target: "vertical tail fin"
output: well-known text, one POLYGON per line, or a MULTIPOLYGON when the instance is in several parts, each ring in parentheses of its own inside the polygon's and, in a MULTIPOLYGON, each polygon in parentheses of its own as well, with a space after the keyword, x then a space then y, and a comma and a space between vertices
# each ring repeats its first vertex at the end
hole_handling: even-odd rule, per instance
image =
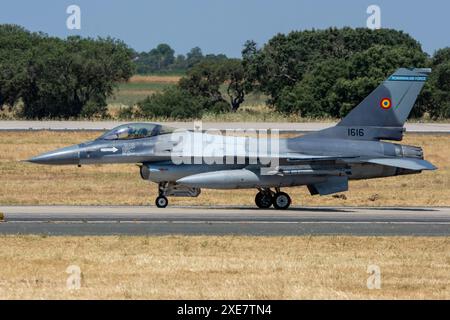
POLYGON ((416 100, 426 81, 431 69, 412 69, 400 68, 379 86, 341 121, 337 126, 361 126, 384 127, 402 127, 407 119, 416 100))
POLYGON ((411 69, 401 68, 382 83, 344 118, 335 127, 323 130, 311 135, 317 137, 332 137, 357 140, 378 140, 382 139, 391 140, 402 140, 403 134, 403 126, 407 119, 432 69, 420 68, 411 69))

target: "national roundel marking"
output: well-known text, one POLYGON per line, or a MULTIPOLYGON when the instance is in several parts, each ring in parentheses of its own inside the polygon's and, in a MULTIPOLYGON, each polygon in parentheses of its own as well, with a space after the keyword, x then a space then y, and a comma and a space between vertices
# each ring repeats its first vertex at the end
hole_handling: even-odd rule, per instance
POLYGON ((392 103, 391 99, 387 98, 385 98, 381 100, 380 104, 381 108, 387 110, 391 108, 392 104, 392 103))

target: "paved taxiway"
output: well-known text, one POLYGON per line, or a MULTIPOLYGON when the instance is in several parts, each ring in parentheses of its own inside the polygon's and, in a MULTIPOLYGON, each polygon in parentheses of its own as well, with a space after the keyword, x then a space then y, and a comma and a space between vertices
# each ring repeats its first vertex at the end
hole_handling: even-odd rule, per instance
POLYGON ((197 235, 342 235, 387 236, 450 236, 450 208, 366 208, 344 207, 319 207, 293 208, 287 211, 259 210, 253 208, 223 207, 214 208, 202 207, 170 207, 163 209, 152 207, 116 206, 3 206, 0 210, 4 215, 4 221, 0 223, 0 234, 38 234, 61 235, 165 235, 174 234, 197 235))

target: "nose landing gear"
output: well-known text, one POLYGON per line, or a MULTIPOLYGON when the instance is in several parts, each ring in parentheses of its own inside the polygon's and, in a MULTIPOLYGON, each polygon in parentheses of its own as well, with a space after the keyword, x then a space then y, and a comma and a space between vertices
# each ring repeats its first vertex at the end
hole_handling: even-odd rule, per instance
POLYGON ((158 196, 155 201, 155 205, 159 208, 163 208, 167 207, 168 203, 167 197, 197 197, 202 191, 198 188, 188 187, 177 184, 173 182, 160 182, 158 185, 158 196))
POLYGON ((168 203, 168 200, 166 196, 164 195, 167 188, 168 183, 159 183, 158 187, 158 191, 159 195, 156 199, 155 201, 155 205, 159 208, 163 208, 167 207, 168 203))
POLYGON ((288 209, 292 202, 290 197, 287 193, 281 192, 279 188, 275 188, 276 192, 274 192, 269 189, 259 189, 259 191, 255 197, 255 202, 258 207, 264 209, 270 208, 273 205, 275 209, 282 210, 288 209))

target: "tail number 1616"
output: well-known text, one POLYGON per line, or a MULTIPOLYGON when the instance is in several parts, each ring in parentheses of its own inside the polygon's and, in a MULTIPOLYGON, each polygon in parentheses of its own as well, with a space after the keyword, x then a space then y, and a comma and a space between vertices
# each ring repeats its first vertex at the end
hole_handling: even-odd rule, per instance
POLYGON ((348 136, 353 137, 364 137, 365 134, 364 129, 358 129, 352 128, 348 128, 347 133, 348 131, 348 136))

